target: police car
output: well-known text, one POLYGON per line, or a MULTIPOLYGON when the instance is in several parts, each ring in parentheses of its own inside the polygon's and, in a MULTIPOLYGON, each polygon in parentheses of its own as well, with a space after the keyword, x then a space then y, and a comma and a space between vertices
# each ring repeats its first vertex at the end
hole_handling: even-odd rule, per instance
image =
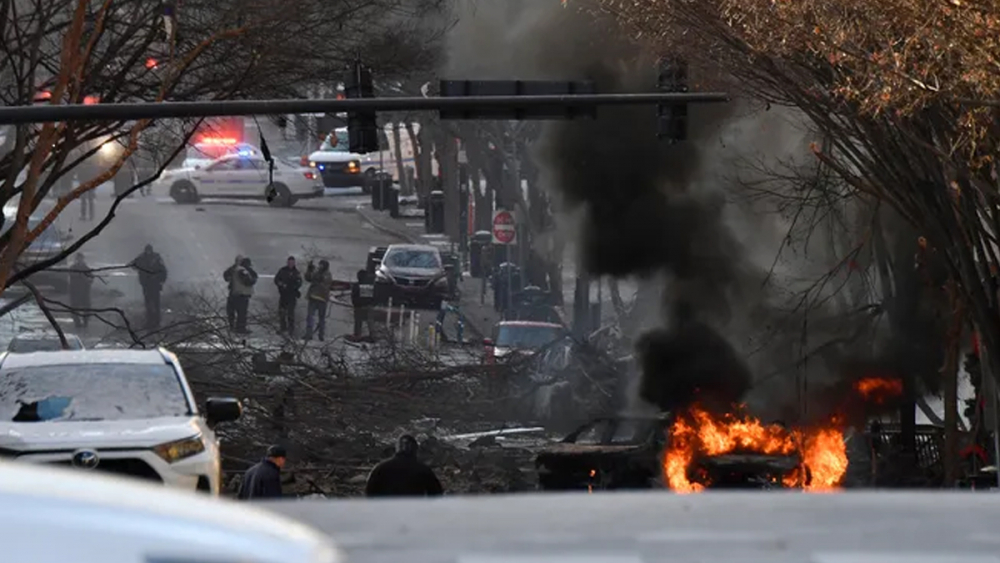
POLYGON ((347 128, 338 128, 327 136, 319 150, 315 151, 307 157, 308 165, 318 172, 324 185, 330 188, 341 188, 360 187, 364 190, 369 185, 369 181, 377 171, 368 157, 349 151, 349 138, 347 128))
POLYGON ((203 165, 162 174, 157 183, 158 188, 167 190, 170 196, 178 203, 196 203, 204 198, 223 199, 259 199, 268 201, 272 206, 290 207, 299 200, 322 197, 325 191, 319 173, 313 169, 296 165, 278 158, 274 159, 273 187, 269 187, 269 164, 258 154, 228 154, 203 165))

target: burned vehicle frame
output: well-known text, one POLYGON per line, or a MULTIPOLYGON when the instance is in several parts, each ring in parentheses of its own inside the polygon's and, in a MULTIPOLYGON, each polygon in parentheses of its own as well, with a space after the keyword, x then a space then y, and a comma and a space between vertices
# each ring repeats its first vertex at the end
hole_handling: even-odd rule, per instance
MULTIPOLYGON (((545 491, 646 489, 667 487, 662 475, 662 460, 673 418, 668 413, 653 416, 625 415, 596 418, 577 428, 562 440, 537 454, 535 464, 539 479, 538 488, 545 491)), ((694 460, 688 471, 689 477, 709 489, 750 489, 763 490, 788 488, 784 483, 784 477, 804 468, 800 458, 794 455, 764 455, 738 452, 724 455, 702 457, 694 460)))

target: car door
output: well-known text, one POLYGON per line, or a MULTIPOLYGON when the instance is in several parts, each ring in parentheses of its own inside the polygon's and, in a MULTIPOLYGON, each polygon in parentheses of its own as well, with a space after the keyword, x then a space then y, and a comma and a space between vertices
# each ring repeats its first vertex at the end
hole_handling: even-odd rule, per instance
POLYGON ((267 163, 261 159, 250 157, 237 158, 236 169, 231 173, 233 184, 234 195, 238 195, 244 197, 260 197, 265 193, 265 189, 267 185, 267 163))
POLYGON ((200 195, 205 196, 219 196, 234 195, 235 187, 233 174, 236 170, 237 163, 235 159, 221 159, 194 173, 192 178, 200 195))

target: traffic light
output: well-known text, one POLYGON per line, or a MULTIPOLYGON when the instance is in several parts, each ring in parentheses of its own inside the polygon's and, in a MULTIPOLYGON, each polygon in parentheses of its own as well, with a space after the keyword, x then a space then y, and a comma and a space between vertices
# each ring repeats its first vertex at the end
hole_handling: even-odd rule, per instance
MULTIPOLYGON (((380 151, 376 113, 372 111, 348 112, 349 152, 362 154, 380 151)), ((345 82, 344 87, 346 98, 351 99, 375 97, 371 70, 364 66, 359 62, 355 62, 345 82)))
MULTIPOLYGON (((687 122, 688 112, 687 103, 664 103, 657 106, 658 124, 657 136, 662 139, 666 139, 672 143, 687 140, 687 122)), ((687 77, 687 63, 678 59, 662 59, 659 64, 658 89, 663 92, 676 93, 685 93, 689 91, 687 77)))

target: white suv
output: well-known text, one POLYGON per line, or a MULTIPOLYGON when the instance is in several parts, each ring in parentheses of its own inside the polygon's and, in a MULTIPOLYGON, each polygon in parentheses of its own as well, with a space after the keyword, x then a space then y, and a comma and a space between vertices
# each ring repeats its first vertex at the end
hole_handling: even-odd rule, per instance
POLYGON ((221 486, 221 465, 218 441, 213 429, 218 424, 238 419, 242 410, 237 399, 209 398, 202 418, 177 357, 163 348, 154 350, 101 350, 45 352, 0 355, 0 456, 20 461, 74 467, 84 471, 97 471, 138 478, 173 487, 219 494, 221 486))

